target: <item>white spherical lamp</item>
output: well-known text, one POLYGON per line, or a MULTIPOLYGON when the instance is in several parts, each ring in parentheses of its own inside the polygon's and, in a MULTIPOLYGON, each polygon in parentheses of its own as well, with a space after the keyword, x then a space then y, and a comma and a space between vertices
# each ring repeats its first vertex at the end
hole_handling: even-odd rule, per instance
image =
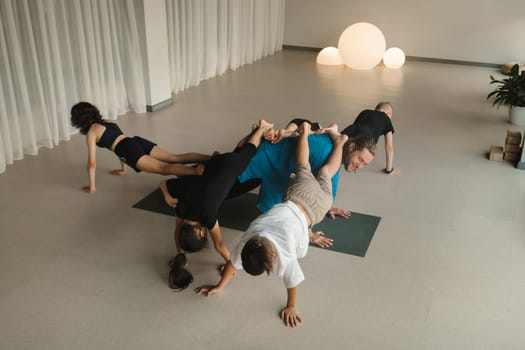
POLYGON ((361 70, 369 69, 373 68, 380 63, 386 48, 386 43, 384 35, 379 28, 372 24, 364 22, 353 24, 344 30, 339 39, 338 44, 339 52, 343 62, 349 68, 361 70))
POLYGON ((338 49, 334 47, 327 47, 323 49, 322 49, 317 56, 316 63, 322 65, 332 65, 330 66, 338 65, 342 65, 343 63, 339 53, 338 49))
POLYGON ((393 48, 390 48, 384 53, 383 60, 384 65, 388 68, 396 69, 402 67, 404 64, 406 59, 404 53, 402 49, 395 47, 391 47, 393 48))

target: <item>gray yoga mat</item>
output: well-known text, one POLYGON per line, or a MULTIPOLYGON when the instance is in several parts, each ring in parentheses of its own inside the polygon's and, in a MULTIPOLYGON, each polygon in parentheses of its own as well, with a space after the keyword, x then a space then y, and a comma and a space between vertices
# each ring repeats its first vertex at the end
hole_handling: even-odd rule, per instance
MULTIPOLYGON (((327 217, 320 223, 313 228, 314 231, 320 230, 324 232, 326 236, 334 239, 333 247, 323 249, 364 257, 367 251, 381 218, 376 216, 352 212, 351 217, 347 219, 340 217, 333 219, 327 217)), ((249 225, 260 213, 256 206, 257 198, 257 194, 247 193, 235 198, 226 200, 221 207, 219 211, 219 221, 221 226, 241 231, 245 231, 249 225)), ((167 215, 175 215, 175 209, 168 207, 164 202, 161 190, 157 189, 132 206, 132 207, 167 215)))

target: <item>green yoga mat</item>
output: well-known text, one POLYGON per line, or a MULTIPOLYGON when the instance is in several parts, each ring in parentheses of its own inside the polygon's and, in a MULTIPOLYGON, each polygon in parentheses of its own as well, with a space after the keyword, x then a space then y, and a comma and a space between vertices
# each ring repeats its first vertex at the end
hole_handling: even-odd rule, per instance
POLYGON ((381 218, 376 216, 352 212, 350 218, 337 217, 333 219, 326 217, 318 224, 313 227, 313 231, 323 231, 327 237, 334 239, 333 246, 324 249, 350 254, 361 257, 365 256, 378 225, 381 218))
MULTIPOLYGON (((341 217, 337 217, 333 219, 327 217, 320 223, 313 228, 314 232, 320 230, 324 232, 326 236, 334 239, 333 247, 323 249, 364 257, 367 251, 381 218, 376 216, 369 215, 353 212, 350 218, 346 219, 341 217)), ((221 207, 219 211, 219 221, 221 226, 241 231, 245 231, 249 225, 261 212, 256 208, 257 194, 248 193, 238 197, 226 200, 221 207)), ((175 209, 168 207, 164 202, 161 190, 157 189, 132 206, 132 207, 167 215, 175 215, 175 209)))

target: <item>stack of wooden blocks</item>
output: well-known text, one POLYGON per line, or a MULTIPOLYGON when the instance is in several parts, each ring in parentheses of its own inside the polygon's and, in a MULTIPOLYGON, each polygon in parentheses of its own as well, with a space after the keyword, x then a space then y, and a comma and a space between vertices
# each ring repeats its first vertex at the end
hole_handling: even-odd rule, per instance
POLYGON ((505 160, 514 162, 518 162, 520 160, 522 149, 521 144, 522 140, 522 136, 521 132, 517 131, 508 130, 505 142, 505 146, 503 147, 491 145, 490 147, 489 160, 505 160))
POLYGON ((509 161, 516 162, 520 160, 521 154, 521 146, 522 134, 518 131, 514 131, 508 130, 506 139, 505 144, 505 149, 503 159, 509 161))

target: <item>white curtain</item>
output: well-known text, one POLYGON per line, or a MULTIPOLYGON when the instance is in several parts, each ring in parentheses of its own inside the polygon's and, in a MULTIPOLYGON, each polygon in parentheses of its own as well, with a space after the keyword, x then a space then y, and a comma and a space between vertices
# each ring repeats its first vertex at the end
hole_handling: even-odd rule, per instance
POLYGON ((113 118, 131 109, 137 112, 145 112, 146 97, 138 23, 143 12, 141 1, 121 0, 0 0, 0 173, 5 171, 6 165, 23 158, 24 154, 36 155, 39 147, 52 147, 62 140, 67 140, 74 131, 70 125, 69 110, 74 103, 83 100, 91 102, 98 106, 104 116, 113 118))
POLYGON ((166 0, 168 21, 168 37, 171 85, 174 93, 199 84, 201 80, 224 73, 228 69, 236 69, 244 64, 251 63, 267 55, 274 53, 282 48, 284 29, 284 12, 285 0, 166 0))

